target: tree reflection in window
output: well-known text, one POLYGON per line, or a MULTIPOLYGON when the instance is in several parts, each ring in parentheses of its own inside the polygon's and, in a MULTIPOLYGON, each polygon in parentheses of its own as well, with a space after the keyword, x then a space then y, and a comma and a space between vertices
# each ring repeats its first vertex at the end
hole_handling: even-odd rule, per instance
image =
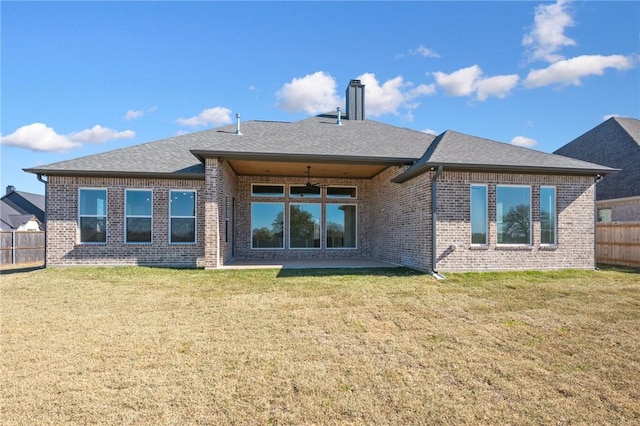
POLYGON ((497 240, 498 244, 531 244, 531 204, 530 187, 504 186, 497 186, 497 205, 496 218, 498 231, 497 240))
POLYGON ((290 248, 320 248, 320 204, 304 203, 306 204, 291 204, 289 221, 290 243, 290 248))
POLYGON ((284 248, 283 227, 283 221, 284 203, 252 203, 252 209, 251 213, 252 223, 252 248, 256 249, 263 248, 275 248, 280 249, 284 248))

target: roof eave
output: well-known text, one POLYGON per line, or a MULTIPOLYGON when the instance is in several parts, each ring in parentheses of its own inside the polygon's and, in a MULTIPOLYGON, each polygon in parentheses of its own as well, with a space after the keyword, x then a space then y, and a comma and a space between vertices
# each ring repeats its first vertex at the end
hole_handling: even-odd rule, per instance
POLYGON ((25 172, 47 176, 60 176, 83 177, 110 177, 141 178, 172 179, 204 180, 204 173, 191 173, 169 172, 146 172, 124 171, 98 171, 76 170, 63 170, 32 168, 23 169, 25 172))
POLYGON ((497 165, 475 164, 443 163, 426 163, 414 169, 409 169, 391 180, 395 183, 402 183, 429 171, 433 170, 441 165, 447 170, 460 171, 483 171, 527 173, 538 174, 571 175, 584 175, 591 176, 604 175, 616 172, 620 170, 606 167, 600 168, 569 168, 555 167, 533 166, 497 165))
POLYGON ((316 154, 298 154, 276 153, 250 152, 237 152, 223 151, 201 150, 191 150, 190 152, 204 163, 204 159, 214 157, 227 160, 266 161, 277 162, 308 162, 321 163, 344 164, 399 165, 414 164, 417 158, 405 157, 356 156, 316 154))

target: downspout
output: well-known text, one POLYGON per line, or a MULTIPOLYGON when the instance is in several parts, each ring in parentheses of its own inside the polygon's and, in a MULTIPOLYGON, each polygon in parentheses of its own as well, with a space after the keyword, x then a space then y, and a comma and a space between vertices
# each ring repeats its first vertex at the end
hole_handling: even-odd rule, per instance
POLYGON ((444 275, 439 274, 436 267, 437 257, 436 253, 437 245, 437 239, 436 235, 437 229, 437 180, 443 170, 443 166, 439 164, 437 171, 433 176, 431 182, 431 193, 432 205, 431 212, 432 216, 431 219, 432 223, 431 240, 431 265, 432 275, 439 280, 445 279, 444 275))
POLYGON ((44 256, 44 267, 47 268, 47 240, 48 216, 47 211, 48 211, 47 207, 48 199, 48 184, 47 186, 48 181, 44 179, 42 174, 37 174, 37 180, 41 182, 45 185, 45 198, 44 221, 45 233, 44 256))
POLYGON ((594 253, 594 266, 595 270, 599 270, 597 260, 597 226, 599 219, 598 215, 597 196, 596 194, 597 190, 597 185, 602 179, 603 175, 597 175, 594 181, 594 196, 594 233, 593 237, 594 253))

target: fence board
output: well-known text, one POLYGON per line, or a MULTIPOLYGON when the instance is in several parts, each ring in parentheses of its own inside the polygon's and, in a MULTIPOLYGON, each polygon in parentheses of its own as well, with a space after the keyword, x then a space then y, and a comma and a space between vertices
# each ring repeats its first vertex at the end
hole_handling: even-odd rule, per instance
POLYGON ((45 232, 39 231, 0 231, 0 266, 10 265, 31 264, 33 263, 44 262, 45 244, 45 232))
POLYGON ((640 222, 612 222, 610 223, 598 223, 596 226, 596 261, 602 263, 640 267, 640 222))

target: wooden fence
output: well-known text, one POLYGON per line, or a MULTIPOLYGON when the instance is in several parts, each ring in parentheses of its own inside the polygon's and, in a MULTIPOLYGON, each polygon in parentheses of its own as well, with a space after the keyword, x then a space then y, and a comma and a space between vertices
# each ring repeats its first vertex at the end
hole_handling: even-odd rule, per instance
POLYGON ((610 223, 598 223, 596 226, 596 261, 600 263, 620 265, 636 267, 640 267, 640 222, 612 222, 610 223))
POLYGON ((45 249, 45 231, 0 231, 0 266, 21 265, 44 263, 45 249))

